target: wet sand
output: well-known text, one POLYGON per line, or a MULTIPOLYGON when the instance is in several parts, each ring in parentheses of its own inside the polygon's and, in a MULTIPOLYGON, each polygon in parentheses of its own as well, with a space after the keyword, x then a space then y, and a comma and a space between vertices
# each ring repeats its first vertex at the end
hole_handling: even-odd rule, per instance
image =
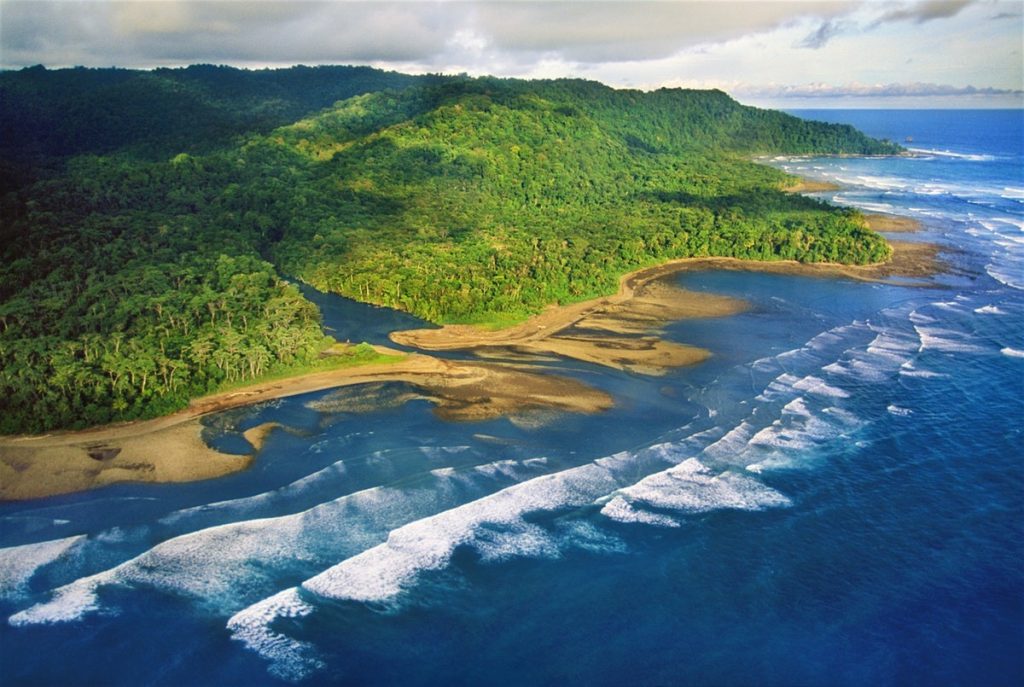
POLYGON ((319 412, 342 413, 371 412, 383 407, 393 407, 412 400, 425 400, 435 405, 434 412, 440 418, 451 421, 470 422, 506 417, 513 419, 570 412, 581 413, 596 413, 610 409, 615 403, 609 395, 570 378, 527 370, 520 367, 487 363, 471 364, 452 364, 452 369, 402 380, 404 385, 381 383, 341 389, 306 405, 319 412))
POLYGON ((0 500, 21 500, 79 491, 122 482, 183 482, 207 479, 243 470, 250 465, 253 456, 223 454, 207 446, 201 437, 202 426, 197 419, 184 419, 168 426, 161 420, 116 428, 106 428, 86 432, 28 438, 23 440, 4 438, 0 444, 0 500))
POLYGON ((876 232, 889 233, 913 233, 921 230, 922 226, 918 220, 908 217, 883 214, 866 214, 864 217, 868 227, 876 232))
POLYGON ((448 325, 439 329, 411 330, 393 333, 390 338, 397 343, 425 350, 470 350, 482 357, 527 360, 532 356, 540 360, 549 360, 553 355, 643 374, 661 375, 673 368, 702 362, 711 354, 704 349, 662 340, 655 335, 668 323, 689 318, 726 316, 743 311, 747 306, 743 301, 725 296, 691 292, 657 281, 676 270, 669 264, 637 271, 622 277, 617 294, 565 306, 554 306, 518 325, 502 330, 487 330, 467 325, 448 325))
POLYGON ((564 306, 554 306, 516 326, 499 330, 487 330, 469 325, 448 325, 439 329, 396 331, 390 337, 397 343, 416 348, 436 351, 469 350, 484 358, 549 360, 554 355, 644 374, 661 375, 673 368, 700 362, 711 354, 706 350, 659 339, 656 335, 667 323, 692 318, 729 316, 747 308, 743 301, 725 296, 687 291, 659 280, 681 271, 721 269, 884 282, 899 278, 925 279, 941 271, 937 246, 925 243, 892 241, 893 258, 885 263, 863 266, 828 263, 805 264, 794 261, 757 261, 728 258, 686 258, 625 274, 615 295, 564 306))
POLYGON ((206 445, 201 436, 203 426, 199 420, 204 415, 258 402, 331 388, 376 383, 403 382, 421 391, 417 397, 435 402, 439 417, 457 421, 473 421, 501 416, 548 412, 596 413, 613 407, 609 395, 573 380, 495 365, 459 363, 411 353, 398 362, 337 369, 253 386, 195 400, 187 409, 162 418, 39 436, 0 437, 0 500, 20 500, 79 491, 122 482, 183 482, 214 478, 246 469, 278 423, 265 423, 242 433, 253 449, 248 455, 223 454, 206 445))

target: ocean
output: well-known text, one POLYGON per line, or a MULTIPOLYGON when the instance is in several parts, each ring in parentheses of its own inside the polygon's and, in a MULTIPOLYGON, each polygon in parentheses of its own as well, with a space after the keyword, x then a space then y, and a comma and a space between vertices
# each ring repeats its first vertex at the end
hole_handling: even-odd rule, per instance
MULTIPOLYGON (((330 390, 224 413, 208 420, 211 443, 241 450, 240 431, 266 421, 281 422, 250 471, 216 480, 182 485, 115 485, 101 490, 0 506, 0 681, 5 685, 754 685, 1024 685, 1024 140, 1021 111, 797 111, 800 116, 852 124, 872 135, 905 142, 916 154, 898 158, 776 158, 769 163, 802 176, 838 182, 843 190, 818 195, 839 204, 918 218, 924 231, 895 238, 939 243, 950 269, 930 287, 721 271, 687 272, 673 279, 687 289, 739 296, 753 305, 737 317, 676 322, 666 336, 712 350, 709 361, 657 378, 565 362, 548 366, 612 393, 618 405, 602 415, 443 423, 423 400, 361 413, 340 412, 330 390)), ((307 291, 323 309, 326 326, 341 339, 385 341, 388 331, 417 325, 411 317, 307 291)))

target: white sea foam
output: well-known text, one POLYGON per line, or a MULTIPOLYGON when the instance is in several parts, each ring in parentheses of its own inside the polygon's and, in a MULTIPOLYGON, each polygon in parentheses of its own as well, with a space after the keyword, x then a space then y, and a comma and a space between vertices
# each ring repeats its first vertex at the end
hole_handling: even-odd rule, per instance
POLYGON ((783 396, 791 395, 794 384, 801 380, 799 377, 788 373, 784 373, 770 382, 763 392, 756 397, 756 400, 763 401, 768 401, 775 400, 783 396))
POLYGON ((617 495, 607 502, 599 513, 613 520, 625 523, 633 523, 665 527, 677 527, 681 525, 680 521, 670 516, 637 509, 621 495, 617 495))
POLYGON ((891 404, 887 406, 887 411, 891 414, 895 416, 908 416, 912 414, 912 410, 911 409, 895 405, 896 404, 891 404))
POLYGON ((1004 315, 1009 314, 997 306, 993 305, 986 305, 975 309, 974 308, 974 312, 979 314, 1000 315, 1004 315))
POLYGON ((272 504, 291 500, 304 493, 322 489, 345 476, 347 469, 344 461, 337 462, 280 488, 252 496, 210 503, 173 512, 161 519, 161 524, 173 525, 197 516, 207 517, 219 513, 236 520, 248 514, 265 509, 272 504))
POLYGON ((551 475, 546 475, 509 487, 490 496, 406 525, 391 532, 386 542, 345 560, 303 583, 303 588, 325 598, 373 602, 387 601, 397 596, 423 572, 446 567, 456 547, 472 542, 480 528, 503 526, 510 529, 526 527, 523 517, 526 513, 584 506, 619 486, 613 469, 592 463, 551 475))
POLYGON ((793 384, 793 388, 802 391, 822 396, 837 398, 847 398, 851 395, 842 389, 828 384, 820 378, 813 376, 807 376, 793 384))
POLYGON ((702 512, 718 508, 758 509, 789 504, 786 497, 749 477, 731 472, 715 474, 694 458, 635 483, 636 472, 663 461, 680 461, 681 444, 655 445, 639 453, 623 452, 557 473, 535 477, 472 502, 409 523, 392 531, 385 542, 344 560, 304 582, 299 589, 282 592, 236 614, 228 624, 234 636, 272 662, 273 673, 293 680, 315 669, 317 661, 310 646, 286 637, 270 629, 277 618, 310 614, 310 603, 303 598, 308 594, 327 599, 390 604, 426 572, 447 568, 458 547, 471 546, 484 562, 520 556, 556 556, 565 545, 597 550, 622 550, 621 541, 580 522, 546 528, 525 519, 528 515, 564 511, 590 506, 612 495, 604 504, 605 514, 622 520, 632 512, 634 522, 670 526, 674 519, 640 511, 636 504, 685 512, 702 512))
POLYGON ((899 374, 903 376, 927 379, 943 378, 947 378, 950 376, 945 373, 941 373, 929 370, 918 369, 912 366, 908 367, 905 366, 900 369, 899 374))
POLYGON ((987 154, 960 153, 947 150, 940 150, 917 148, 908 148, 909 151, 918 154, 952 158, 970 161, 976 161, 983 162, 996 160, 995 156, 987 154))
POLYGON ((1024 350, 1014 348, 1010 347, 1004 347, 999 351, 1004 355, 1010 357, 1015 357, 1020 358, 1024 357, 1024 350))
POLYGON ((85 534, 61 539, 17 546, 0 549, 0 599, 10 601, 25 597, 30 579, 43 567, 65 557, 78 545, 86 539, 85 534))
POLYGON ((998 265, 994 263, 990 263, 985 266, 986 273, 994 279, 1006 286, 1019 290, 1024 290, 1024 278, 1021 277, 1021 270, 1019 265, 998 265))
POLYGON ((452 476, 456 474, 455 468, 451 467, 445 467, 441 468, 437 468, 430 471, 431 474, 438 477, 448 477, 452 476))
POLYGON ((716 441, 710 444, 704 449, 703 453, 711 458, 729 460, 744 451, 755 431, 755 427, 749 422, 745 420, 739 424, 716 441))
POLYGON ((302 618, 311 615, 315 610, 313 606, 303 601, 297 588, 290 588, 250 606, 231 617, 227 624, 234 640, 241 641, 246 647, 262 656, 270 662, 268 670, 272 675, 290 682, 298 682, 326 665, 317 658, 314 647, 308 643, 299 641, 271 629, 271 623, 282 618, 302 618))
POLYGON ((984 348, 970 341, 970 335, 943 327, 931 327, 919 325, 914 325, 920 339, 920 352, 929 349, 952 353, 975 353, 984 352, 984 348))
POLYGON ((511 461, 502 461, 497 469, 493 463, 454 473, 435 474, 425 488, 404 489, 376 487, 349 494, 297 514, 218 525, 167 540, 140 555, 113 568, 78 580, 55 590, 52 598, 11 617, 11 624, 51 623, 77 619, 99 607, 97 589, 109 584, 139 585, 190 598, 216 613, 233 612, 267 591, 286 574, 304 574, 379 544, 393 528, 453 506, 475 493, 502 486, 535 474, 542 464, 516 470, 511 461), (455 489, 457 483, 472 489, 455 489))
POLYGON ((490 563, 499 562, 518 557, 535 558, 558 558, 561 552, 558 543, 545 529, 536 525, 518 523, 512 526, 505 526, 494 528, 485 525, 480 527, 475 534, 473 545, 482 561, 490 563))
POLYGON ((649 476, 629 487, 620 490, 619 495, 627 500, 633 507, 642 506, 685 513, 701 513, 720 509, 761 510, 766 508, 790 506, 791 502, 788 498, 755 479, 728 470, 717 474, 696 458, 691 458, 669 469, 649 476))

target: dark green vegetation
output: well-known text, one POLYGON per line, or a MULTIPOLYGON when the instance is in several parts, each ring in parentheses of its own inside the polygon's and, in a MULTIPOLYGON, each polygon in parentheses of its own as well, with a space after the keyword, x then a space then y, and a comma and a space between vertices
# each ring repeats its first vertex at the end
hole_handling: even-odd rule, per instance
POLYGON ((898 147, 865 137, 851 128, 817 123, 738 105, 723 93, 673 90, 643 93, 572 80, 538 82, 397 75, 363 68, 307 68, 249 73, 226 68, 197 67, 144 73, 121 70, 28 70, 0 75, 0 149, 3 159, 0 295, 0 432, 31 431, 151 416, 182 407, 190 397, 231 383, 315 365, 331 341, 321 334, 316 309, 278 276, 284 273, 356 299, 405 309, 432 321, 495 321, 526 316, 550 303, 574 301, 610 292, 623 272, 671 258, 708 255, 864 263, 886 259, 889 247, 855 213, 784 193, 786 175, 748 160, 758 153, 892 153, 898 147))

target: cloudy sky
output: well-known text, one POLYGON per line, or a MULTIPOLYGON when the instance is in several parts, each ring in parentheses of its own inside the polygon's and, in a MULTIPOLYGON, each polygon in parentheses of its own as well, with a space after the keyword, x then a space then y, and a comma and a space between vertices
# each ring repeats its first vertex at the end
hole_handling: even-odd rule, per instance
POLYGON ((300 64, 364 64, 410 72, 462 72, 524 77, 577 76, 641 89, 671 86, 722 88, 746 103, 777 107, 1024 107, 1023 0, 859 0, 855 1, 775 0, 641 0, 382 2, 219 0, 0 0, 0 68, 13 69, 31 65, 152 67, 210 63, 262 68, 300 64))

